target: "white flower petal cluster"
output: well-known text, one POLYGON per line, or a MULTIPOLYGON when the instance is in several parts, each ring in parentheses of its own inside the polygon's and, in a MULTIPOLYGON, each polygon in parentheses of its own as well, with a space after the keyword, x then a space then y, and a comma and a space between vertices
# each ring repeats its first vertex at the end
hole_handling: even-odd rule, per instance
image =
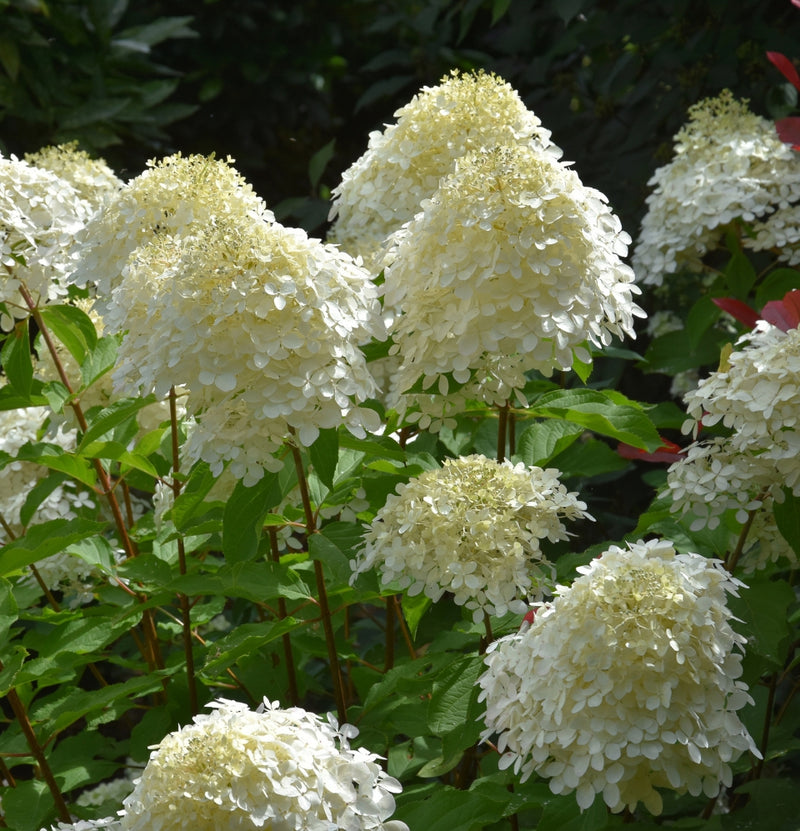
POLYGON ((400 312, 391 329, 401 364, 393 379, 391 401, 401 412, 409 407, 403 393, 439 393, 429 401, 419 396, 414 400, 433 415, 445 408, 451 380, 474 387, 461 393, 477 395, 489 403, 503 403, 525 384, 524 372, 537 370, 548 376, 556 369, 570 369, 576 356, 585 362, 591 359, 585 344, 607 345, 613 336, 633 335, 633 316, 645 316, 631 297, 639 292, 632 270, 622 262, 629 239, 601 193, 582 184, 576 173, 542 150, 506 145, 463 156, 416 216, 394 235, 385 274, 385 305, 400 312))
POLYGON ((743 242, 746 247, 756 251, 769 250, 775 252, 779 260, 792 267, 800 266, 800 203, 774 211, 765 221, 754 223, 753 228, 754 238, 747 236, 743 238, 743 242))
POLYGON ((529 629, 494 642, 485 658, 487 670, 480 678, 480 699, 486 702, 484 740, 497 733, 502 767, 512 766, 525 779, 535 772, 548 779, 553 794, 574 792, 582 810, 590 806, 598 793, 613 812, 634 808, 640 801, 653 815, 662 812, 662 799, 656 788, 714 796, 733 779, 730 764, 745 752, 760 754, 736 712, 752 700, 741 680, 741 646, 746 639, 731 628, 726 593, 736 594, 739 583, 716 562, 695 554, 677 554, 670 540, 633 543, 627 550, 613 546, 591 562, 569 588, 559 587, 554 601, 540 606, 529 629))
POLYGON ((688 123, 676 134, 674 156, 671 162, 657 170, 648 183, 652 188, 632 261, 637 277, 647 284, 660 285, 664 277, 681 269, 700 270, 702 257, 717 245, 727 224, 736 219, 752 222, 800 201, 800 160, 791 148, 779 139, 773 123, 752 113, 745 102, 735 99, 728 89, 718 96, 701 101, 690 108, 688 123))
POLYGON ((24 158, 26 162, 39 168, 50 171, 69 183, 76 191, 80 197, 96 208, 103 204, 111 196, 116 193, 123 184, 103 159, 93 159, 84 151, 79 150, 77 140, 64 144, 45 147, 34 153, 25 154, 24 158))
MULTIPOLYGON (((38 168, 13 156, 7 158, 0 155, 0 302, 7 302, 11 313, 22 304, 18 286, 23 281, 36 302, 58 301, 67 294, 67 277, 75 266, 76 252, 75 237, 91 216, 94 207, 67 181, 48 170, 38 168), (21 264, 18 258, 23 258, 25 265, 21 264)), ((21 310, 19 317, 27 316, 27 310, 21 310)), ((4 321, 4 328, 8 328, 8 321, 4 321)))
POLYGON ((380 271, 384 242, 389 235, 416 214, 422 201, 435 192, 442 177, 452 172, 455 160, 466 153, 491 145, 520 144, 546 151, 558 158, 562 152, 550 141, 550 132, 543 128, 539 119, 525 106, 518 93, 497 75, 484 73, 461 73, 454 71, 436 86, 423 88, 411 101, 395 113, 396 122, 370 134, 368 149, 343 175, 341 184, 333 191, 334 200, 330 216, 334 220, 329 241, 338 243, 353 256, 362 255, 368 268, 376 273, 380 271))
POLYGON ((365 546, 351 563, 354 581, 359 574, 377 567, 384 585, 396 581, 413 595, 423 592, 434 601, 451 591, 457 604, 473 611, 474 621, 480 621, 484 614, 502 615, 510 611, 524 614, 528 599, 539 599, 552 584, 553 568, 541 550, 541 540, 555 542, 568 538, 562 519, 591 518, 583 504, 559 482, 559 471, 495 461, 478 454, 445 461, 443 468, 430 470, 397 487, 397 494, 391 494, 365 534, 365 546))
POLYGON ((134 249, 152 242, 157 235, 190 234, 216 223, 249 216, 267 221, 275 219, 263 201, 232 165, 231 158, 226 161, 199 155, 184 157, 180 153, 157 160, 149 160, 147 170, 124 185, 101 211, 96 214, 81 235, 81 258, 71 278, 78 285, 95 287, 97 296, 97 308, 110 331, 121 331, 120 319, 125 313, 115 302, 114 291, 121 281, 123 271, 134 249))
POLYGON ((372 337, 386 338, 376 290, 367 273, 345 253, 310 238, 303 232, 249 215, 220 219, 173 234, 159 233, 132 251, 113 290, 109 317, 124 335, 113 376, 117 389, 129 395, 152 392, 163 397, 173 385, 183 383, 188 391, 186 409, 195 419, 187 446, 187 461, 206 460, 217 476, 228 461, 235 476, 251 484, 263 476, 263 468, 281 468, 273 455, 292 433, 303 446, 311 445, 321 429, 345 425, 359 436, 380 426, 375 411, 357 405, 376 394, 376 388, 358 344, 372 337))
MULTIPOLYGON (((105 818, 90 820, 77 820, 71 823, 61 822, 51 826, 51 831, 94 831, 97 829, 106 829, 106 831, 122 831, 122 827, 118 818, 114 817, 105 818)), ((47 831, 47 829, 42 829, 42 831, 47 831)))
POLYGON ((349 725, 337 726, 299 708, 281 709, 267 701, 255 712, 237 702, 221 699, 211 703, 212 713, 195 716, 193 723, 165 737, 156 747, 133 793, 125 800, 121 823, 122 831, 183 831, 246 831, 253 828, 268 831, 353 831, 380 829, 384 831, 409 831, 403 822, 388 820, 395 808, 394 794, 401 792, 400 782, 382 772, 375 755, 364 749, 350 749, 348 740, 359 732, 349 725))
MULTIPOLYGON (((61 552, 54 554, 36 563, 36 568, 45 584, 52 591, 62 591, 72 607, 91 602, 94 598, 94 589, 101 572, 76 555, 61 552)), ((14 460, 0 469, 0 515, 16 537, 25 532, 19 515, 30 492, 47 475, 47 468, 33 462, 14 460)), ((51 411, 41 406, 23 409, 0 411, 0 450, 14 457, 23 445, 37 440, 51 411)), ((78 490, 69 479, 54 488, 39 505, 29 524, 35 524, 57 519, 73 519, 81 509, 96 512, 98 508, 92 494, 78 490)), ((46 440, 67 451, 75 450, 77 432, 60 428, 46 436, 46 440)), ((0 526, 0 544, 8 542, 8 536, 0 526)), ((26 575, 25 580, 32 583, 34 578, 26 575)))
POLYGON ((800 329, 784 330, 760 320, 753 331, 742 336, 722 366, 700 382, 697 388, 686 395, 685 400, 690 419, 684 424, 684 432, 697 431, 701 421, 704 426, 723 425, 732 431, 730 436, 719 437, 690 446, 686 458, 669 467, 668 482, 674 501, 674 509, 692 513, 699 518, 692 527, 715 527, 724 511, 736 507, 738 522, 746 521, 748 512, 762 507, 766 499, 778 496, 780 487, 785 486, 800 494, 800 329))

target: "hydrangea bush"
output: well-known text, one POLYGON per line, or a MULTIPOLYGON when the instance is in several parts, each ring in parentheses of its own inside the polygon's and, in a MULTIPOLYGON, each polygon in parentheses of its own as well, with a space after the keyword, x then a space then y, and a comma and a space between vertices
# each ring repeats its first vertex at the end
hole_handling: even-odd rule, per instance
POLYGON ((633 245, 603 194, 583 184, 514 89, 497 76, 454 72, 417 95, 369 145, 334 192, 331 235, 325 242, 280 223, 228 158, 175 155, 154 161, 127 182, 71 144, 0 160, 0 362, 0 657, 2 824, 14 830, 303 829, 610 829, 618 827, 783 828, 797 760, 797 564, 800 551, 798 452, 800 277, 796 264, 800 161, 768 123, 727 92, 692 109, 669 164, 655 172, 642 231, 633 245), (617 389, 621 363, 633 377, 653 376, 664 395, 640 401, 617 389))

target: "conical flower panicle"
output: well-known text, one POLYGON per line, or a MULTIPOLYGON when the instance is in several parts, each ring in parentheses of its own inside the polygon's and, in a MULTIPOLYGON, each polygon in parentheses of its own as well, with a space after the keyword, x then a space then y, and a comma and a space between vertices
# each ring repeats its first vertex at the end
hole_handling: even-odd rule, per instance
POLYGON ((653 189, 646 201, 648 207, 631 261, 638 277, 646 284, 660 285, 665 276, 683 269, 700 270, 702 257, 721 240, 726 225, 737 218, 754 224, 758 232, 753 242, 744 234, 743 244, 758 249, 791 242, 796 236, 780 235, 780 227, 770 224, 764 227, 757 220, 785 211, 800 200, 800 157, 781 141, 772 122, 751 112, 746 101, 736 100, 728 89, 718 96, 704 100, 689 108, 689 122, 674 136, 675 148, 673 160, 656 171, 648 183, 653 189))
POLYGON ((730 764, 745 752, 760 754, 736 712, 752 700, 744 683, 737 680, 742 673, 740 650, 746 639, 731 629, 727 598, 742 586, 716 562, 695 554, 678 554, 668 539, 634 543, 627 550, 613 546, 585 567, 570 588, 559 587, 554 601, 540 606, 528 631, 503 638, 489 646, 479 699, 486 702, 484 739, 499 734, 496 745, 502 754, 501 767, 511 767, 526 780, 534 771, 547 779, 554 794, 574 792, 582 810, 590 806, 598 793, 614 813, 641 803, 654 815, 663 809, 657 787, 713 797, 733 780, 730 764))
POLYGON ((445 592, 453 592, 455 602, 473 611, 474 621, 480 621, 485 613, 502 615, 509 611, 525 612, 528 598, 541 598, 543 591, 552 586, 553 568, 541 550, 541 540, 559 541, 568 538, 562 519, 592 518, 585 512, 586 505, 560 483, 557 470, 500 463, 479 455, 446 460, 442 468, 427 471, 397 488, 397 493, 390 495, 365 535, 365 547, 351 564, 354 579, 361 573, 377 567, 384 585, 396 581, 413 595, 423 592, 434 601, 439 600, 445 592))
POLYGON ((576 173, 543 151, 522 146, 502 146, 463 156, 418 214, 393 236, 385 274, 385 306, 398 311, 391 330, 400 364, 394 378, 389 402, 403 413, 415 404, 421 412, 408 415, 424 427, 453 407, 450 379, 467 386, 453 398, 461 404, 472 396, 496 405, 521 393, 527 371, 536 370, 548 376, 556 369, 571 369, 575 358, 590 361, 586 344, 607 345, 613 336, 633 335, 633 318, 644 314, 632 300, 639 290, 633 283, 633 271, 622 262, 629 240, 601 193, 582 184, 576 173))
POLYGON ((336 242, 354 256, 362 255, 369 270, 380 272, 383 246, 388 236, 416 214, 422 201, 435 192, 442 177, 452 172, 455 160, 467 153, 498 144, 521 144, 534 147, 559 158, 561 151, 550 141, 550 132, 543 128, 539 119, 525 106, 518 93, 497 75, 486 73, 461 73, 455 70, 435 87, 425 87, 407 104, 395 113, 397 122, 370 134, 368 149, 343 175, 341 184, 333 191, 331 242, 336 242))

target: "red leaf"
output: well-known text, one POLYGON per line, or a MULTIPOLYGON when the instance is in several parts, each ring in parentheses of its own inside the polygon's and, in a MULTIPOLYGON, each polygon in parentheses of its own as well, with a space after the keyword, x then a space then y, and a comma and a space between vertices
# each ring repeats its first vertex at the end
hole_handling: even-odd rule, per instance
POLYGON ((800 0, 791 0, 792 4, 797 7, 800 8, 800 0))
POLYGON ((785 332, 800 326, 800 290, 792 290, 786 294, 781 301, 771 301, 766 304, 762 312, 762 318, 785 332))
POLYGON ((794 87, 800 90, 800 76, 792 63, 786 56, 781 53, 773 52, 767 52, 766 55, 769 60, 794 87))
POLYGON ((668 462, 670 463, 681 460, 684 456, 684 452, 680 446, 663 438, 661 446, 652 452, 648 452, 624 443, 617 444, 617 453, 624 458, 657 463, 658 462, 668 462))
POLYGON ((753 328, 756 322, 760 317, 758 313, 745 303, 734 298, 712 298, 713 303, 732 316, 749 329, 753 328))
POLYGON ((793 149, 800 150, 800 117, 787 117, 776 121, 775 123, 778 134, 782 142, 793 145, 793 149))

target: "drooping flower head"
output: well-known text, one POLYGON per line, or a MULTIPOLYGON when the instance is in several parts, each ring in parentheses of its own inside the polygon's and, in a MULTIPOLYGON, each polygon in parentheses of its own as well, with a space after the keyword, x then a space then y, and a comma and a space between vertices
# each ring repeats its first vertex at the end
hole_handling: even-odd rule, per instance
POLYGON ((506 82, 494 74, 453 72, 434 87, 425 87, 407 104, 395 113, 396 123, 370 134, 368 149, 343 175, 341 184, 333 191, 334 199, 331 215, 335 220, 329 240, 339 244, 352 255, 362 255, 368 267, 379 271, 383 243, 390 234, 415 215, 422 201, 434 193, 442 177, 452 172, 455 160, 469 152, 500 144, 521 144, 548 151, 554 158, 562 155, 537 117, 525 106, 518 93, 506 82))
POLYGON ((634 269, 643 283, 659 285, 664 277, 683 268, 699 271, 701 259, 722 237, 724 226, 736 219, 752 222, 800 201, 800 158, 779 138, 773 122, 751 113, 746 102, 735 99, 728 89, 716 97, 703 100, 690 108, 688 122, 675 136, 675 152, 671 162, 657 170, 648 183, 653 189, 647 200, 648 207, 632 259, 634 269))
POLYGON ((150 759, 132 794, 125 800, 121 824, 122 831, 182 831, 188 827, 200 831, 321 831, 325 829, 409 831, 404 822, 388 820, 395 808, 394 795, 402 790, 399 782, 385 774, 377 762, 378 757, 364 749, 350 749, 349 740, 359 732, 349 725, 337 726, 299 708, 281 709, 267 701, 255 712, 237 702, 221 699, 211 703, 212 713, 195 716, 192 723, 165 737, 151 754, 150 759))
POLYGON ((385 306, 399 311, 392 332, 401 364, 394 377, 392 402, 403 411, 412 400, 433 414, 461 403, 447 397, 451 380, 468 386, 460 395, 502 404, 525 384, 524 372, 537 370, 548 376, 556 369, 571 369, 576 356, 590 362, 586 344, 607 345, 613 335, 633 335, 633 316, 643 314, 631 298, 640 291, 633 283, 633 271, 622 262, 629 239, 601 193, 582 184, 576 173, 543 151, 523 146, 505 146, 479 151, 458 159, 454 172, 444 178, 434 195, 423 203, 420 213, 393 236, 385 276, 385 306), (423 390, 441 394, 441 399, 402 398, 420 382, 423 390))
POLYGON ((479 680, 486 709, 484 739, 497 733, 502 767, 512 766, 525 779, 535 772, 548 779, 555 794, 575 792, 581 809, 589 807, 599 793, 613 812, 634 808, 640 801, 653 815, 662 812, 662 799, 656 787, 712 797, 733 780, 730 764, 744 752, 760 754, 736 712, 751 701, 741 676, 741 655, 735 651, 746 639, 731 628, 726 596, 742 586, 716 562, 695 554, 678 554, 668 539, 634 543, 626 550, 613 546, 591 562, 569 588, 559 586, 555 600, 540 607, 527 631, 495 641, 485 659, 488 669, 479 680))
POLYGON ((484 613, 502 615, 509 611, 525 612, 528 598, 540 598, 544 590, 552 585, 553 569, 541 549, 541 540, 559 541, 568 538, 562 519, 592 518, 585 511, 586 505, 560 483, 557 470, 495 462, 479 454, 445 461, 443 468, 430 470, 400 486, 390 495, 365 535, 365 546, 351 565, 355 575, 377 567, 384 585, 396 581, 413 595, 423 592, 433 600, 439 600, 446 591, 453 593, 455 602, 473 611, 474 620, 481 620, 484 613))
MULTIPOLYGON (((0 301, 8 304, 9 314, 17 316, 15 311, 22 303, 18 289, 23 281, 36 303, 57 302, 67 295, 67 277, 75 266, 76 252, 75 238, 91 215, 93 208, 68 181, 45 169, 38 168, 13 156, 6 158, 0 155, 0 301)), ((27 310, 23 310, 19 316, 27 316, 27 310)), ((4 328, 8 328, 8 321, 4 321, 4 328)))

